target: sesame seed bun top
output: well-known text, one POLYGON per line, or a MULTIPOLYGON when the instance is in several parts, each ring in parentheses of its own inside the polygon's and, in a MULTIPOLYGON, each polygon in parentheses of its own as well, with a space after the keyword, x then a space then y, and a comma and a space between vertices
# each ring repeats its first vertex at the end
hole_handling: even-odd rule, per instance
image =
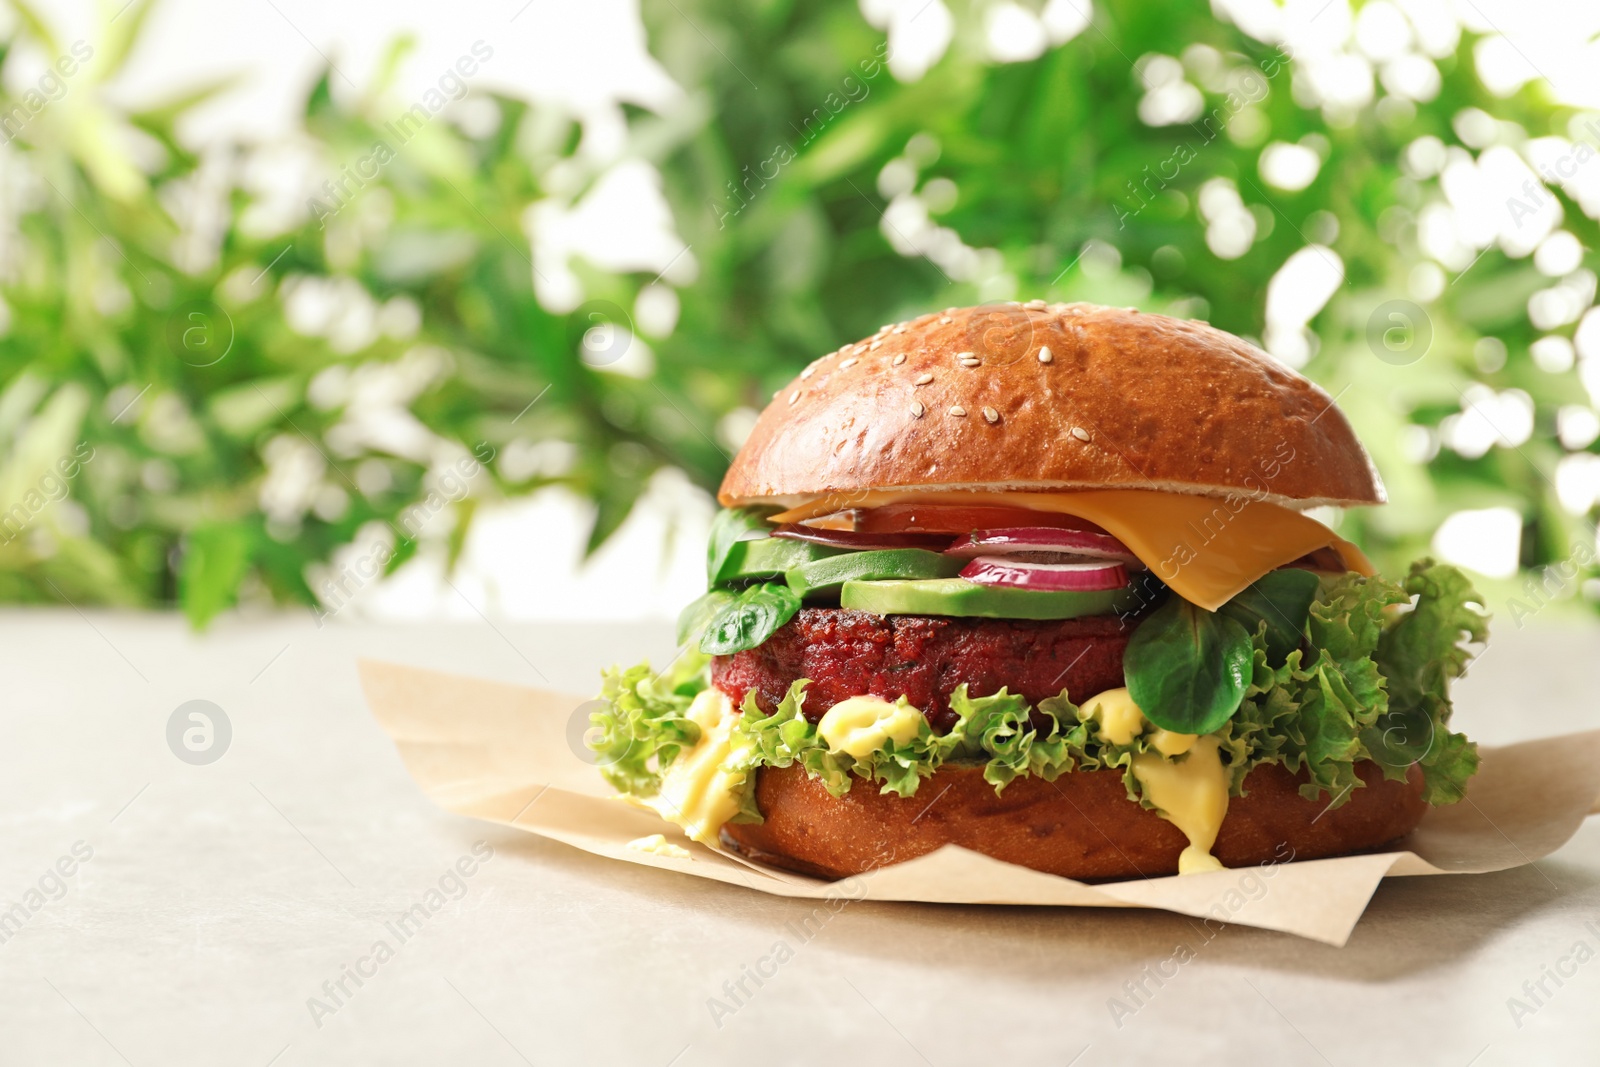
POLYGON ((1034 302, 952 309, 881 328, 874 336, 817 359, 775 396, 735 458, 718 493, 724 507, 763 502, 792 506, 826 494, 868 491, 1052 491, 1098 488, 1142 488, 1220 496, 1241 493, 1289 507, 1378 504, 1386 500, 1379 476, 1347 421, 1326 392, 1242 339, 1197 321, 1091 305, 1034 302))

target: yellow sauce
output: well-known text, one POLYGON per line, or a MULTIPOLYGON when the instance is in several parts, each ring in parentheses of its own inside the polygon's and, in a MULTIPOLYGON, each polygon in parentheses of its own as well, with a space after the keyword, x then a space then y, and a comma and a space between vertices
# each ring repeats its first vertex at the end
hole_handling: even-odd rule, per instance
POLYGON ((1082 709, 1095 720, 1100 739, 1108 743, 1120 746, 1127 746, 1143 731, 1146 721, 1139 707, 1135 704, 1125 687, 1105 691, 1091 698, 1082 709))
POLYGON ((1155 805, 1161 815, 1185 834, 1190 843, 1180 855, 1179 874, 1188 874, 1222 869, 1222 865, 1210 853, 1226 813, 1229 799, 1229 776, 1219 757, 1220 739, 1211 734, 1193 740, 1186 754, 1179 761, 1155 752, 1140 753, 1132 758, 1132 769, 1143 790, 1145 798, 1155 805))
MULTIPOLYGON (((1222 865, 1209 854, 1227 810, 1229 778, 1218 756, 1220 740, 1156 728, 1146 738, 1153 751, 1134 755, 1131 766, 1147 800, 1156 807, 1158 814, 1184 832, 1190 843, 1180 857, 1179 874, 1219 869, 1222 865)), ((1130 744, 1150 725, 1125 687, 1101 692, 1086 703, 1083 710, 1095 723, 1099 738, 1106 743, 1122 746, 1130 744)))
POLYGON ((890 739, 898 744, 905 744, 917 737, 923 718, 922 712, 903 699, 893 703, 877 696, 854 696, 837 703, 824 714, 818 725, 818 733, 832 751, 846 753, 860 760, 883 748, 890 739))
POLYGON ((727 769, 741 747, 732 734, 736 714, 730 699, 713 687, 698 694, 685 715, 701 728, 701 738, 693 748, 681 753, 664 773, 658 795, 637 801, 683 829, 692 840, 716 846, 720 829, 741 807, 740 793, 746 772, 727 769))
POLYGON ((1172 757, 1188 752, 1194 747, 1199 735, 1176 733, 1158 728, 1150 736, 1149 745, 1165 756, 1172 757))
POLYGON ((627 847, 643 852, 675 858, 692 859, 691 853, 677 844, 667 842, 663 834, 654 834, 629 841, 627 847))

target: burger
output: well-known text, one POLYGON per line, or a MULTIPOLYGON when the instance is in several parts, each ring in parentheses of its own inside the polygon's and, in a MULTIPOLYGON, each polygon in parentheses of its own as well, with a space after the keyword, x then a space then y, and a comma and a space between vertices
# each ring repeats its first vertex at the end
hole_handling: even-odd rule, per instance
POLYGON ((1084 881, 1179 874, 1380 849, 1411 831, 1431 806, 1459 801, 1479 763, 1475 745, 1450 729, 1449 685, 1487 634, 1481 599, 1457 569, 1422 559, 1399 581, 1379 576, 1359 549, 1306 512, 1385 503, 1381 478, 1343 415, 1326 392, 1245 341, 1198 321, 1089 305, 1034 301, 937 312, 888 326, 815 361, 773 397, 725 476, 708 544, 708 591, 682 613, 679 657, 662 673, 646 665, 608 671, 588 739, 603 774, 627 800, 657 812, 694 840, 824 879, 844 877, 955 845, 1013 864, 1084 881))

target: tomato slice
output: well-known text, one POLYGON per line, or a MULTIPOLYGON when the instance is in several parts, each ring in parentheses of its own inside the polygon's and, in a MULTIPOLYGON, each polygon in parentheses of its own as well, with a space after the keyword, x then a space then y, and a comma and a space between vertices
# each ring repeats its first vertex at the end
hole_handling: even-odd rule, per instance
POLYGON ((894 504, 881 507, 821 516, 806 523, 825 529, 851 529, 858 533, 891 534, 917 532, 952 534, 967 534, 980 530, 1020 526, 1047 527, 1103 532, 1101 527, 1075 516, 1006 506, 928 504, 894 504))

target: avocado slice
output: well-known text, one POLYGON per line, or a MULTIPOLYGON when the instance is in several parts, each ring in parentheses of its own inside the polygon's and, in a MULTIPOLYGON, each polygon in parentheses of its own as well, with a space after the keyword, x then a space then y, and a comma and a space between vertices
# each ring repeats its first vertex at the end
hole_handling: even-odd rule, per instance
POLYGON ((967 561, 924 549, 881 549, 852 552, 803 564, 786 571, 786 580, 791 590, 800 596, 833 591, 847 581, 864 581, 951 578, 959 574, 967 561))
POLYGON ((929 615, 1052 620, 1111 613, 1122 603, 1127 591, 1123 589, 1086 592, 1040 591, 977 584, 960 578, 927 580, 847 581, 841 589, 841 607, 886 615, 929 615))
POLYGON ((731 546, 726 558, 712 581, 714 585, 737 580, 781 577, 787 570, 807 563, 842 554, 850 550, 822 545, 790 538, 764 538, 737 542, 731 546))

